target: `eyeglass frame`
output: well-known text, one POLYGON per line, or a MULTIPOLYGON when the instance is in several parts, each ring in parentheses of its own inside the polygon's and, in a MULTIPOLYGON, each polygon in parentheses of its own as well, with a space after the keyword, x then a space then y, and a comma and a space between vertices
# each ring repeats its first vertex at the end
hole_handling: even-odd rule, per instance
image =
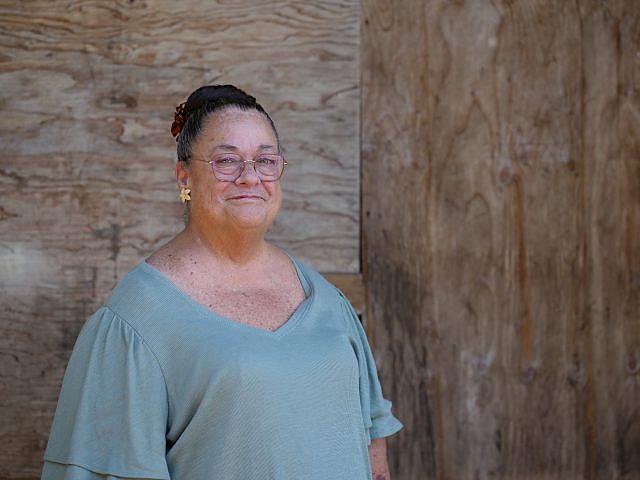
MULTIPOLYGON (((257 155, 252 159, 248 160, 244 159, 242 160, 243 164, 239 171, 238 175, 232 180, 225 180, 221 179, 216 175, 216 171, 214 165, 215 159, 207 160, 196 158, 191 158, 191 160, 199 161, 210 164, 213 173, 217 180, 225 182, 235 182, 243 174, 246 164, 249 163, 253 164, 254 171, 258 177, 262 182, 272 182, 280 180, 280 179, 284 173, 286 165, 288 165, 284 155, 280 154, 268 153, 262 153, 257 155), (255 158, 259 157, 261 155, 268 155, 277 156, 281 157, 283 162, 282 169, 279 175, 276 179, 270 180, 264 180, 260 175, 258 171, 255 166, 256 162, 255 158)), ((237 155, 242 158, 239 154, 232 154, 237 155)))

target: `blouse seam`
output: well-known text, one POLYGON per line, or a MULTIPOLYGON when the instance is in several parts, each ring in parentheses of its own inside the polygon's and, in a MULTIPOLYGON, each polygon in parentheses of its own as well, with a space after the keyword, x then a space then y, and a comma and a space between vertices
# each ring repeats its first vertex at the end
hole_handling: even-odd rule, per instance
POLYGON ((158 357, 154 351, 148 343, 140 333, 132 324, 125 319, 110 306, 106 304, 103 306, 113 313, 118 319, 129 327, 136 335, 149 351, 152 355, 156 362, 160 370, 163 379, 168 400, 168 408, 169 424, 171 424, 173 412, 172 400, 168 384, 164 370, 160 361, 158 357))
MULTIPOLYGON (((331 284, 335 289, 340 297, 339 299, 345 311, 347 320, 345 320, 346 324, 347 331, 354 335, 355 338, 359 338, 359 333, 357 327, 353 324, 353 320, 359 323, 364 330, 364 326, 360 320, 356 311, 350 301, 342 291, 342 290, 335 285, 331 284)), ((359 371, 359 376, 362 377, 366 373, 364 368, 359 371)))
MULTIPOLYGON (((98 475, 110 476, 120 478, 128 478, 129 472, 116 472, 108 470, 97 469, 84 462, 78 462, 59 459, 45 453, 44 458, 44 462, 54 463, 58 465, 69 466, 73 466, 98 475)), ((169 480, 170 477, 161 472, 154 472, 152 476, 140 476, 140 474, 136 472, 136 478, 147 480, 169 480)))

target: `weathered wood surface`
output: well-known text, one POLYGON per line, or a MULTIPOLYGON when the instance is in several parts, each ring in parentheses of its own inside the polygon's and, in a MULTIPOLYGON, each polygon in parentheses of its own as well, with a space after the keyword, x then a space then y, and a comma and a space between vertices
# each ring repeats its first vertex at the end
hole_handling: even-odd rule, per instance
POLYGON ((169 131, 175 106, 199 85, 232 82, 256 96, 273 117, 278 126, 290 164, 282 181, 285 205, 268 237, 322 271, 356 274, 359 270, 359 4, 356 0, 303 1, 65 1, 0 1, 0 109, 0 288, 2 299, 0 346, 0 478, 38 477, 64 368, 80 327, 131 267, 182 229, 182 211, 174 176, 175 142, 169 131))
POLYGON ((639 479, 640 471, 640 2, 632 1, 407 1, 392 2, 365 0, 362 17, 362 134, 365 261, 362 272, 367 284, 367 327, 381 361, 383 382, 406 428, 389 441, 393 479, 639 479))
POLYGON ((347 297, 357 313, 364 314, 365 302, 365 287, 363 279, 360 274, 351 274, 347 275, 343 274, 331 274, 325 273, 324 276, 328 281, 340 289, 347 297))

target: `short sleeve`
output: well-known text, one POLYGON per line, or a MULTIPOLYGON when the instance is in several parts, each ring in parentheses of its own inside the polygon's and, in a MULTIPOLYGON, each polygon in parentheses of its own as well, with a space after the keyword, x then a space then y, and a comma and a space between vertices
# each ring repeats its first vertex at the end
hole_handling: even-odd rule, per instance
POLYGON ((87 480, 121 478, 170 479, 165 458, 169 409, 167 389, 162 371, 153 352, 133 328, 106 306, 101 306, 84 324, 78 336, 66 369, 45 453, 41 480, 87 480))
POLYGON ((392 413, 392 402, 384 397, 378 375, 376 364, 364 329, 355 310, 347 298, 338 290, 350 325, 355 335, 357 342, 357 352, 359 367, 359 380, 360 402, 367 442, 370 446, 372 438, 380 438, 392 435, 403 428, 403 424, 392 413))

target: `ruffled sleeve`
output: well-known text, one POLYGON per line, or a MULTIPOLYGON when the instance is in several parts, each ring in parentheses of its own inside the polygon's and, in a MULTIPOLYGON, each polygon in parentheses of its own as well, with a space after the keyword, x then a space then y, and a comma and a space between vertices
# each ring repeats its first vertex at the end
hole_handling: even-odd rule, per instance
POLYGON ((169 410, 169 400, 163 373, 153 352, 133 328, 106 306, 101 306, 84 324, 77 339, 67 366, 45 454, 41 480, 88 480, 118 478, 170 479, 165 457, 169 410))
POLYGON ((384 397, 379 379, 375 362, 366 334, 355 310, 343 293, 338 289, 347 319, 356 339, 356 346, 359 368, 359 387, 361 408, 368 446, 373 438, 380 438, 390 436, 403 428, 403 424, 391 413, 392 402, 384 397))

